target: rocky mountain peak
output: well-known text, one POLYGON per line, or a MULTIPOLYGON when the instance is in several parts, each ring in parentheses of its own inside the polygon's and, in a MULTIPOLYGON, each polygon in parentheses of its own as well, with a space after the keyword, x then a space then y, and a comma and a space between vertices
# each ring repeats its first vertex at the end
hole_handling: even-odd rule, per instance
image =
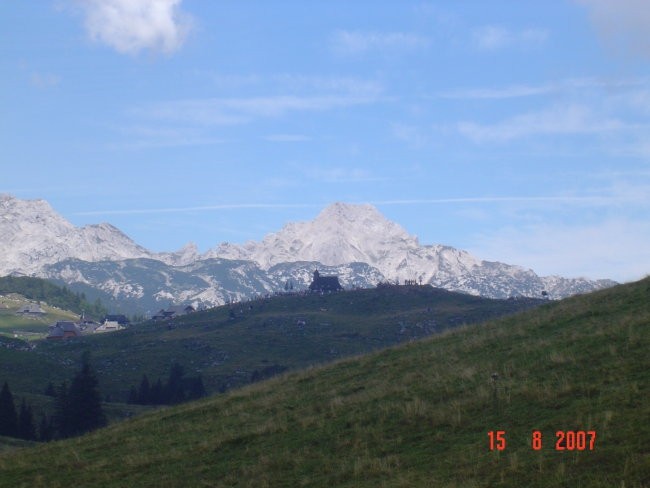
POLYGON ((266 293, 279 288, 289 280, 306 288, 314 268, 341 275, 343 286, 372 286, 383 280, 406 280, 479 295, 504 298, 513 295, 540 296, 543 290, 555 298, 613 285, 613 282, 538 277, 532 270, 500 263, 485 262, 464 251, 438 244, 422 245, 400 225, 387 219, 373 205, 336 203, 327 207, 312 221, 289 223, 277 232, 269 234, 260 242, 250 241, 242 245, 224 243, 202 255, 192 242, 175 252, 153 253, 139 246, 117 228, 107 223, 76 227, 54 211, 45 200, 21 200, 8 195, 0 195, 0 275, 15 273, 41 275, 70 283, 83 282, 105 291, 111 290, 113 296, 142 296, 149 287, 156 287, 151 296, 158 300, 187 300, 191 298, 212 304, 223 303, 226 297, 244 297, 254 293, 266 293), (176 288, 171 285, 172 276, 180 277, 176 288), (131 265, 127 260, 148 258, 131 265), (153 277, 143 278, 144 269, 153 277), (228 277, 222 275, 227 267, 228 277))
POLYGON ((139 246, 117 228, 107 223, 86 226, 78 228, 61 216, 45 200, 22 200, 5 194, 0 197, 0 248, 4 250, 0 255, 0 275, 16 272, 30 274, 39 272, 43 266, 71 258, 81 259, 87 261, 98 261, 104 259, 124 259, 151 256, 147 250, 139 246))

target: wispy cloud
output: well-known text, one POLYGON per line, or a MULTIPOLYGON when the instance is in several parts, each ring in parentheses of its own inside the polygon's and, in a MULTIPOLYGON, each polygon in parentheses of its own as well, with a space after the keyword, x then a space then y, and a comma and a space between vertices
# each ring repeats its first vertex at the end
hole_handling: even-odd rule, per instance
POLYGON ((118 132, 124 134, 127 138, 126 142, 113 143, 109 146, 113 149, 140 149, 191 146, 222 144, 226 140, 219 138, 207 134, 201 129, 189 127, 158 127, 140 126, 130 126, 117 128, 118 132))
MULTIPOLYGON (((468 204, 466 203, 485 204, 515 203, 528 205, 549 204, 600 206, 612 206, 631 199, 636 201, 635 196, 629 196, 612 194, 597 196, 490 196, 420 199, 403 199, 360 201, 350 203, 367 203, 379 206, 410 205, 468 204)), ((202 212, 221 210, 264 209, 307 208, 322 208, 326 203, 301 202, 295 203, 263 203, 239 203, 198 206, 150 208, 113 209, 81 211, 73 214, 86 216, 101 215, 160 214, 171 213, 202 212)), ((310 168, 305 171, 312 178, 325 183, 335 183, 359 181, 378 181, 386 178, 374 176, 366 170, 358 168, 310 168)), ((286 181, 281 183, 286 186, 286 181)), ((643 202, 648 203, 646 198, 643 202)))
POLYGON ((376 101, 376 97, 372 96, 337 94, 339 95, 305 96, 283 95, 275 96, 240 98, 215 98, 167 101, 141 107, 134 110, 133 114, 153 119, 207 125, 233 125, 247 123, 257 119, 279 117, 291 112, 318 111, 324 111, 356 105, 367 104, 376 101))
POLYGON ((271 93, 287 93, 304 95, 323 94, 342 94, 369 97, 379 96, 384 90, 383 85, 376 80, 352 77, 319 75, 308 75, 292 73, 285 73, 265 74, 253 73, 247 74, 209 73, 205 76, 212 81, 215 86, 224 89, 236 89, 240 91, 244 88, 262 89, 271 93))
POLYGON ((424 146, 429 139, 429 135, 424 130, 417 126, 400 123, 394 123, 391 127, 391 132, 394 137, 412 147, 418 148, 424 146))
POLYGON ((307 93, 333 93, 346 94, 352 96, 375 97, 379 96, 384 90, 382 84, 375 80, 351 77, 306 75, 285 73, 273 75, 263 82, 268 85, 269 81, 277 85, 277 89, 283 91, 307 93))
POLYGON ((320 207, 321 205, 310 203, 237 203, 233 204, 224 204, 200 206, 174 207, 152 208, 111 209, 84 211, 75 213, 72 215, 86 216, 113 215, 159 214, 178 213, 201 212, 220 210, 259 209, 275 209, 320 207))
POLYGON ((557 106, 541 111, 525 113, 493 124, 483 124, 472 122, 461 122, 457 124, 456 129, 462 135, 476 142, 487 142, 492 141, 501 142, 536 134, 566 134, 599 133, 619 130, 625 127, 624 123, 617 119, 601 117, 584 106, 574 104, 566 106, 557 106))
POLYGON ((476 203, 480 204, 505 203, 536 204, 545 203, 556 204, 595 205, 609 205, 618 200, 610 196, 483 196, 481 197, 461 197, 447 198, 425 199, 410 199, 382 200, 367 202, 376 205, 412 205, 435 204, 457 204, 476 203))
POLYGON ((265 140, 271 142, 304 142, 312 140, 312 138, 304 135, 298 134, 271 134, 262 138, 265 140))
POLYGON ((627 281, 639 279, 650 273, 650 248, 646 245, 650 240, 650 223, 643 220, 605 218, 601 221, 587 224, 545 224, 503 228, 491 233, 476 237, 477 244, 470 251, 486 259, 518 263, 533 268, 537 272, 543 275, 580 276, 592 278, 609 278, 621 281, 627 281))
POLYGON ((540 84, 518 84, 495 88, 489 87, 458 89, 441 92, 436 97, 451 99, 508 99, 544 95, 552 93, 581 92, 591 89, 598 89, 610 91, 618 91, 631 87, 647 85, 649 80, 642 78, 614 79, 587 78, 572 78, 540 84))
POLYGON ((458 99, 500 99, 515 98, 541 95, 549 93, 555 88, 551 85, 513 85, 501 88, 479 88, 447 91, 439 94, 439 98, 458 99))
POLYGON ((331 41, 334 51, 342 54, 353 55, 363 54, 375 50, 409 50, 427 47, 431 43, 427 37, 417 34, 401 32, 371 32, 338 30, 332 36, 331 41))
POLYGON ((169 54, 179 49, 182 45, 191 28, 192 20, 189 15, 181 11, 180 6, 182 0, 81 0, 76 2, 82 10, 85 16, 85 27, 91 39, 106 44, 121 53, 134 54, 144 50, 158 51, 169 54))
POLYGON ((650 59, 650 11, 647 0, 576 0, 589 10, 590 18, 595 26, 602 41, 610 50, 624 57, 637 56, 646 59, 650 59))
POLYGON ((341 167, 328 167, 306 166, 301 166, 300 169, 306 177, 322 183, 353 183, 377 181, 382 181, 387 178, 378 176, 365 169, 345 166, 341 167))
POLYGON ((519 47, 523 47, 538 46, 546 42, 549 36, 548 30, 532 28, 521 30, 512 30, 499 26, 489 25, 475 29, 473 33, 473 40, 477 48, 484 51, 494 51, 512 46, 519 47))
POLYGON ((30 77, 30 84, 35 87, 42 89, 53 88, 61 83, 61 77, 57 75, 50 73, 43 73, 33 72, 30 77))
MULTIPOLYGON (((118 209, 88 210, 81 212, 76 212, 72 215, 132 215, 207 212, 218 210, 236 210, 249 209, 253 210, 295 208, 320 208, 325 204, 309 203, 231 203, 227 204, 175 207, 140 208, 118 209)), ((581 197, 469 197, 467 198, 446 198, 411 200, 383 200, 355 203, 369 203, 373 205, 413 205, 459 203, 494 203, 519 202, 588 203, 599 202, 599 198, 581 197)), ((329 183, 339 183, 343 181, 361 180, 368 181, 375 181, 379 178, 370 176, 366 171, 355 169, 350 170, 339 168, 334 168, 330 170, 312 171, 313 178, 329 183)))

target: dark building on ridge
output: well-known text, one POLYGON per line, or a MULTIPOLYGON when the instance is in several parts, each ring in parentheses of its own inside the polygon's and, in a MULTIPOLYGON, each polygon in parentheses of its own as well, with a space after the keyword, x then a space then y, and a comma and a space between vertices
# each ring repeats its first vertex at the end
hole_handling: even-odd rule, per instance
POLYGON ((321 276, 317 270, 315 270, 313 276, 313 280, 308 289, 312 292, 334 292, 344 290, 340 284, 337 276, 321 276))

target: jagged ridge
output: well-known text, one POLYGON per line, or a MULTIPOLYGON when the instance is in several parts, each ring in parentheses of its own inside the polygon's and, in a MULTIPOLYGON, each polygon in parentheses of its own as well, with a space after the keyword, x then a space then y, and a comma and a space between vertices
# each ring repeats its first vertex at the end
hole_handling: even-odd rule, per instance
POLYGON ((374 206, 336 203, 325 208, 313 221, 288 223, 278 232, 269 234, 260 242, 251 241, 242 245, 223 243, 201 255, 195 245, 190 243, 177 252, 154 253, 137 244, 118 229, 107 223, 78 228, 57 214, 45 200, 20 200, 4 194, 0 198, 0 274, 29 274, 57 280, 86 291, 93 290, 115 301, 123 308, 128 300, 140 301, 138 311, 154 308, 160 303, 185 301, 212 306, 249 296, 282 290, 288 280, 299 290, 309 284, 313 270, 318 268, 327 274, 338 274, 344 287, 369 287, 382 281, 411 280, 452 290, 501 299, 513 295, 538 296, 545 290, 552 299, 612 286, 614 281, 539 277, 530 269, 494 262, 482 261, 465 251, 442 245, 423 245, 398 224, 387 220, 374 206))

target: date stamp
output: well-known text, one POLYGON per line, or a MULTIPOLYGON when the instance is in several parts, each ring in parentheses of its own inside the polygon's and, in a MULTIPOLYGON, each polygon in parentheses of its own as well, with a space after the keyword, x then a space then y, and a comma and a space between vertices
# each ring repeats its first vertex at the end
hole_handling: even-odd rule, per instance
MULTIPOLYGON (((554 449, 557 451, 591 451, 595 450, 595 444, 597 435, 595 430, 583 431, 585 430, 559 430, 555 432, 555 439, 554 449)), ((493 431, 488 431, 488 446, 489 450, 505 451, 507 445, 506 430, 495 430, 493 431)), ((539 430, 533 430, 530 439, 530 445, 533 450, 541 450, 543 447, 543 433, 539 430)))

